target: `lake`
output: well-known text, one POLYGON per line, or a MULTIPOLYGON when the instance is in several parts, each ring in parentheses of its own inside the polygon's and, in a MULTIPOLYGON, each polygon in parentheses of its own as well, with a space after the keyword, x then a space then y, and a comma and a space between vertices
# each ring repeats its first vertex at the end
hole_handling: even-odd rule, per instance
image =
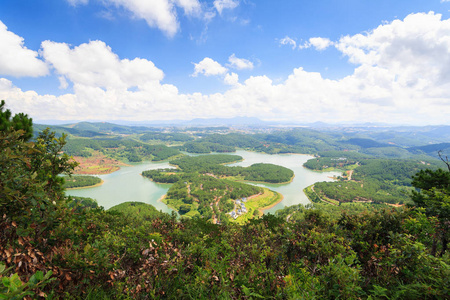
MULTIPOLYGON (((140 175, 145 170, 164 168, 170 167, 168 162, 140 162, 131 166, 121 167, 121 169, 113 173, 104 175, 96 175, 104 181, 103 185, 91 188, 70 190, 66 191, 66 195, 89 197, 97 200, 98 204, 106 209, 121 203, 131 201, 135 201, 147 203, 152 205, 158 210, 165 212, 171 212, 172 210, 159 200, 162 196, 166 194, 170 186, 167 184, 157 184, 140 175)), ((309 170, 303 167, 303 163, 313 157, 308 155, 288 154, 273 155, 240 150, 238 150, 235 154, 243 157, 243 161, 229 165, 232 166, 249 166, 255 163, 270 163, 280 165, 289 168, 294 171, 295 176, 292 182, 287 184, 271 184, 251 183, 258 186, 267 187, 284 195, 284 200, 272 208, 265 211, 272 213, 281 208, 297 204, 307 204, 309 201, 303 191, 304 188, 316 182, 323 181, 333 181, 330 177, 341 175, 341 172, 317 172, 309 170)))

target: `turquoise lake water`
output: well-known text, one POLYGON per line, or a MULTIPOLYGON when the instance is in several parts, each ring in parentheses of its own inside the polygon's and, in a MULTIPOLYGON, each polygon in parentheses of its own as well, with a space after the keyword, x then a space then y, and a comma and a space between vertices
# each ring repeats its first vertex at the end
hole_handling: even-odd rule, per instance
MULTIPOLYGON (((97 200, 98 204, 106 209, 121 203, 129 201, 137 201, 147 203, 164 212, 169 212, 173 211, 160 201, 161 197, 166 194, 170 186, 166 184, 157 184, 141 176, 142 171, 146 170, 170 167, 168 162, 143 162, 124 167, 114 173, 103 175, 98 175, 105 183, 100 186, 91 188, 72 190, 68 190, 65 194, 76 196, 90 197, 97 200)), ((265 211, 272 213, 286 206, 297 204, 307 204, 309 201, 303 191, 304 188, 316 182, 323 181, 332 181, 330 177, 341 175, 339 172, 317 172, 309 170, 303 167, 303 163, 313 157, 308 155, 288 154, 275 155, 239 150, 234 154, 243 156, 243 161, 229 165, 232 166, 249 166, 255 163, 270 163, 280 165, 289 168, 294 171, 295 176, 292 182, 287 184, 268 184, 252 183, 259 186, 267 187, 284 195, 284 200, 272 208, 265 211)))

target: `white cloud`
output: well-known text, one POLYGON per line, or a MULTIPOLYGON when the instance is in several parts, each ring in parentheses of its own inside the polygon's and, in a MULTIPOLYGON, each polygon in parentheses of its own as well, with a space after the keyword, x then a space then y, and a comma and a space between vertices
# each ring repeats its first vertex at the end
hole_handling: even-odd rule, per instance
POLYGON ((231 67, 239 70, 248 69, 252 70, 254 66, 252 62, 246 59, 237 58, 234 53, 229 57, 229 59, 228 60, 230 64, 228 65, 231 67))
POLYGON ((176 13, 173 6, 173 3, 166 0, 155 0, 151 1, 143 0, 104 0, 116 5, 124 8, 129 11, 137 18, 144 19, 150 27, 156 27, 163 31, 169 36, 174 36, 177 31, 178 31, 179 25, 177 21, 176 13))
POLYGON ((309 43, 315 48, 320 51, 324 50, 333 44, 330 39, 326 38, 316 37, 309 39, 309 43))
MULTIPOLYGON (((332 122, 364 121, 418 124, 449 124, 448 115, 450 102, 450 20, 442 20, 440 15, 432 13, 408 15, 404 20, 397 20, 382 25, 367 33, 344 37, 332 45, 349 57, 350 61, 358 65, 352 75, 336 80, 325 79, 319 73, 307 72, 301 68, 296 68, 286 81, 276 85, 266 76, 251 77, 242 84, 235 85, 225 93, 209 95, 209 100, 217 105, 221 111, 250 112, 261 118, 277 118, 309 122, 325 119, 332 122)), ((328 39, 308 39, 308 46, 319 50, 333 44, 328 39)), ((228 82, 232 81, 228 75, 228 82)))
POLYGON ((194 63, 194 73, 191 75, 194 77, 198 76, 198 74, 202 74, 206 76, 218 75, 222 75, 226 73, 228 70, 219 63, 215 61, 210 58, 207 57, 198 63, 194 63))
POLYGON ((215 8, 216 8, 220 15, 221 15, 224 9, 232 9, 236 8, 239 4, 239 1, 237 0, 215 0, 213 3, 215 8))
POLYGON ((286 37, 280 40, 280 44, 283 45, 291 45, 293 50, 294 49, 296 48, 296 41, 291 38, 287 36, 286 37))
POLYGON ((318 37, 315 37, 311 38, 306 42, 300 45, 299 44, 299 49, 306 49, 312 47, 319 51, 322 51, 326 49, 330 46, 334 44, 331 40, 327 38, 318 37))
POLYGON ((224 83, 228 85, 237 85, 239 81, 239 75, 233 72, 231 73, 226 74, 224 79, 224 83))
MULTIPOLYGON (((183 9, 186 15, 200 16, 202 9, 199 0, 102 0, 101 2, 106 5, 115 5, 116 7, 120 7, 132 13, 135 18, 144 19, 150 27, 155 27, 161 30, 170 37, 174 36, 179 29, 179 25, 176 12, 176 7, 179 7, 183 9)), ((71 5, 75 6, 81 4, 87 4, 89 0, 67 0, 71 5)), ((112 19, 111 12, 102 12, 102 16, 112 19)))
POLYGON ((6 25, 0 21, 0 75, 9 75, 18 77, 27 76, 36 77, 48 74, 48 69, 44 62, 38 58, 38 52, 29 49, 24 46, 24 39, 10 31, 8 31, 6 25))
POLYGON ((133 60, 124 59, 120 60, 118 56, 102 41, 94 41, 71 48, 67 44, 48 41, 42 42, 42 55, 45 59, 55 70, 59 74, 70 80, 75 84, 105 88, 126 89, 132 87, 142 87, 149 84, 161 81, 164 76, 163 72, 159 69, 150 61, 144 59, 136 58, 133 60))
POLYGON ((442 15, 431 12, 427 14, 423 13, 411 14, 403 20, 396 20, 389 24, 381 25, 376 29, 365 34, 360 34, 342 37, 336 45, 336 48, 349 57, 349 61, 356 64, 374 66, 386 69, 397 76, 396 81, 406 87, 415 87, 425 89, 450 82, 450 37, 450 20, 441 20, 442 15))

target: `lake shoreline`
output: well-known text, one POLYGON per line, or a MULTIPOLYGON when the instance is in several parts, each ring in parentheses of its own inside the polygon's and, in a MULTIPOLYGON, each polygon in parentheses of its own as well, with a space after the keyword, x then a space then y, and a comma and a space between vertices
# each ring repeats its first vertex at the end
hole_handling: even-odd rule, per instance
POLYGON ((294 174, 289 181, 285 182, 277 183, 263 181, 259 181, 243 180, 237 180, 240 182, 245 182, 257 184, 259 183, 260 184, 278 185, 283 185, 287 184, 292 183, 295 177, 295 174, 294 174))
POLYGON ((268 206, 261 208, 258 209, 260 212, 264 214, 264 211, 272 208, 280 203, 284 200, 284 195, 281 194, 281 193, 274 191, 270 190, 273 192, 277 194, 279 198, 279 200, 272 204, 268 206))
POLYGON ((101 179, 101 182, 94 185, 79 187, 71 188, 67 188, 64 190, 74 190, 85 189, 92 188, 100 186, 104 184, 104 180, 101 179))
MULTIPOLYGON (((172 183, 159 183, 155 182, 149 178, 142 176, 143 171, 147 170, 175 168, 166 161, 146 161, 131 164, 132 168, 126 166, 111 174, 101 176, 105 181, 101 188, 92 186, 80 189, 67 190, 67 195, 86 197, 90 197, 97 200, 100 205, 106 208, 116 205, 124 201, 138 201, 154 205, 157 209, 166 212, 174 210, 165 204, 162 196, 166 194, 172 183)), ((246 151, 239 151, 235 154, 243 157, 243 162, 236 163, 244 166, 256 163, 269 163, 283 166, 294 171, 295 174, 288 183, 272 183, 257 181, 243 181, 244 184, 251 184, 267 188, 280 194, 279 198, 273 198, 270 205, 262 207, 265 203, 261 203, 261 210, 265 214, 272 213, 283 204, 287 206, 298 204, 306 204, 310 202, 306 195, 302 192, 303 188, 316 182, 333 180, 327 176, 341 175, 335 172, 330 173, 313 171, 301 166, 311 156, 308 154, 284 154, 280 155, 246 151)), ((268 198, 266 204, 269 204, 268 198)))

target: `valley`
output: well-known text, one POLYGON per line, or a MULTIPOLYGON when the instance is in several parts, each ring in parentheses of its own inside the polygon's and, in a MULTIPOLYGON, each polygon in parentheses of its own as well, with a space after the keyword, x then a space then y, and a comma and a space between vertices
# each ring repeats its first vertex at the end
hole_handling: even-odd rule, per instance
MULTIPOLYGON (((275 213, 279 209, 290 205, 305 204, 317 198, 336 205, 348 202, 399 205, 411 202, 408 196, 411 190, 410 177, 421 169, 440 167, 440 162, 432 152, 421 152, 419 147, 407 148, 413 143, 411 136, 403 147, 395 146, 385 140, 375 141, 370 130, 355 129, 349 135, 344 129, 339 134, 348 135, 348 139, 339 137, 335 129, 319 130, 302 128, 268 129, 245 129, 246 133, 237 128, 227 127, 185 128, 167 127, 159 128, 123 126, 105 123, 81 123, 68 126, 60 126, 53 129, 60 134, 69 134, 69 139, 65 151, 81 163, 74 173, 83 174, 96 174, 105 182, 104 186, 86 190, 69 191, 68 194, 93 198, 106 208, 128 201, 139 201, 155 205, 164 211, 174 210, 185 217, 203 216, 218 223, 260 216, 262 211, 275 213), (236 200, 264 193, 257 188, 269 189, 274 195, 272 202, 259 201, 260 205, 253 201, 252 208, 238 214, 236 200), (152 181, 122 176, 131 173, 142 174, 152 181), (256 187, 238 196, 235 191, 249 185, 256 187), (314 193, 302 191, 309 186, 314 193), (110 192, 109 180, 114 182, 110 192), (367 135, 362 139, 362 131, 367 135)), ((388 134, 397 139, 403 132, 393 133, 388 134)), ((427 136, 422 133, 419 139, 426 140, 427 136)), ((424 151, 435 148, 427 146, 424 151)))

